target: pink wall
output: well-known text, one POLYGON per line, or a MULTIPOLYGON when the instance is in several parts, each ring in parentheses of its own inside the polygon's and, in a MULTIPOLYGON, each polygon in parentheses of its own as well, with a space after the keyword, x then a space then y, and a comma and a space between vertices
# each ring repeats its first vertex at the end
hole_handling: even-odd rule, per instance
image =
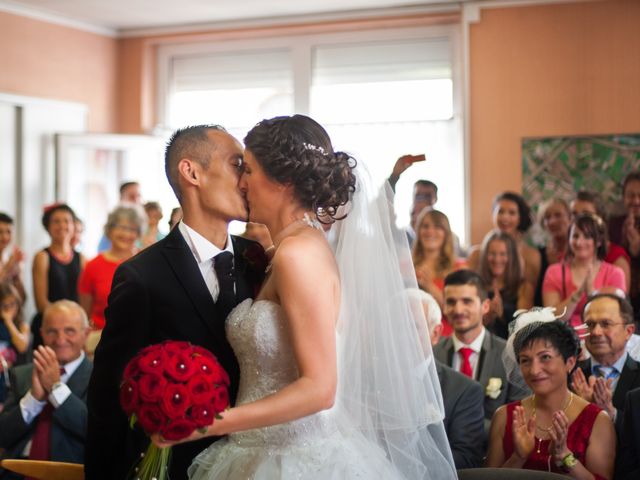
POLYGON ((640 132, 640 2, 636 0, 608 0, 604 1, 492 9, 482 9, 480 22, 470 27, 470 96, 471 220, 472 241, 479 242, 491 226, 491 202, 497 192, 508 189, 521 191, 521 141, 522 137, 640 132))
POLYGON ((95 132, 112 132, 116 127, 116 113, 117 43, 116 39, 6 13, 0 12, 0 58, 2 62, 0 69, 0 92, 21 95, 85 103, 88 107, 88 129, 95 132))

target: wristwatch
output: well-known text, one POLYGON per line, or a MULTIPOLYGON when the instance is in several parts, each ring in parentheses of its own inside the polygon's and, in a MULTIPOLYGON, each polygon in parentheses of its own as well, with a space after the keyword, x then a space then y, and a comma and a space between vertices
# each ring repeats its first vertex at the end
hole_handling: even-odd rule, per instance
POLYGON ((562 461, 557 463, 557 466, 563 470, 564 472, 568 472, 569 471, 578 464, 578 460, 575 457, 573 453, 569 453, 561 460, 562 461))
POLYGON ((51 388, 51 392, 52 392, 63 385, 63 383, 59 381, 53 384, 51 388))

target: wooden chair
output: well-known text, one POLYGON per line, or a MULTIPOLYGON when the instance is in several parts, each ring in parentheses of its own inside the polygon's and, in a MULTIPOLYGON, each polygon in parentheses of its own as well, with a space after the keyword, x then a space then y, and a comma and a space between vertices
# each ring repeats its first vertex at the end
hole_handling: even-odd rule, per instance
POLYGON ((567 480, 566 476, 551 472, 522 469, 500 468, 477 468, 473 469, 467 469, 457 470, 459 480, 563 480, 567 480))
POLYGON ((0 462, 2 468, 22 475, 36 479, 49 480, 84 480, 84 466, 81 464, 47 461, 27 460, 5 459, 0 462))

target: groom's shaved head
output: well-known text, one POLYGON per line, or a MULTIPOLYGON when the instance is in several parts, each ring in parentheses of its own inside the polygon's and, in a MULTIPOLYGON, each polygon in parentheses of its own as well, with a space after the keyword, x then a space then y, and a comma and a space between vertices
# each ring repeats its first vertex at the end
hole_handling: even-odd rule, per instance
POLYGON ((179 201, 181 201, 182 194, 179 183, 179 176, 178 165, 181 159, 187 158, 200 164, 204 169, 208 169, 211 153, 215 150, 216 146, 209 135, 209 131, 217 131, 227 133, 221 125, 211 125, 202 125, 190 126, 176 131, 172 136, 167 145, 165 153, 165 171, 170 185, 179 201))

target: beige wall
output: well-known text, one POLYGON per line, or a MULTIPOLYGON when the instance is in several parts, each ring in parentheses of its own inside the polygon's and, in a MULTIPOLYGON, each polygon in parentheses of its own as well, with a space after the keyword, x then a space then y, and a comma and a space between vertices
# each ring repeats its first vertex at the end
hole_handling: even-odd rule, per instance
POLYGON ((5 93, 85 103, 88 107, 88 129, 95 132, 112 132, 116 127, 116 113, 114 107, 116 103, 117 39, 0 12, 0 58, 2 62, 0 69, 0 92, 5 93))
MULTIPOLYGON (((520 141, 528 136, 640 132, 640 0, 605 0, 600 2, 590 2, 482 9, 480 21, 470 26, 470 177, 472 242, 478 242, 491 225, 490 206, 493 195, 504 189, 521 190, 520 141)), ((155 81, 155 48, 166 42, 225 39, 272 34, 277 35, 314 31, 394 27, 404 24, 447 23, 458 20, 456 15, 423 16, 408 18, 380 19, 370 22, 342 22, 329 25, 281 26, 275 27, 125 39, 118 40, 0 12, 0 57, 3 61, 0 77, 0 92, 82 102, 89 106, 89 130, 103 132, 141 133, 154 127, 155 81)))
POLYGON ((472 241, 478 242, 491 227, 491 201, 497 192, 507 189, 521 191, 521 157, 520 142, 523 137, 583 134, 640 133, 640 2, 636 0, 606 1, 481 10, 480 22, 470 26, 470 91, 471 227, 472 241))

